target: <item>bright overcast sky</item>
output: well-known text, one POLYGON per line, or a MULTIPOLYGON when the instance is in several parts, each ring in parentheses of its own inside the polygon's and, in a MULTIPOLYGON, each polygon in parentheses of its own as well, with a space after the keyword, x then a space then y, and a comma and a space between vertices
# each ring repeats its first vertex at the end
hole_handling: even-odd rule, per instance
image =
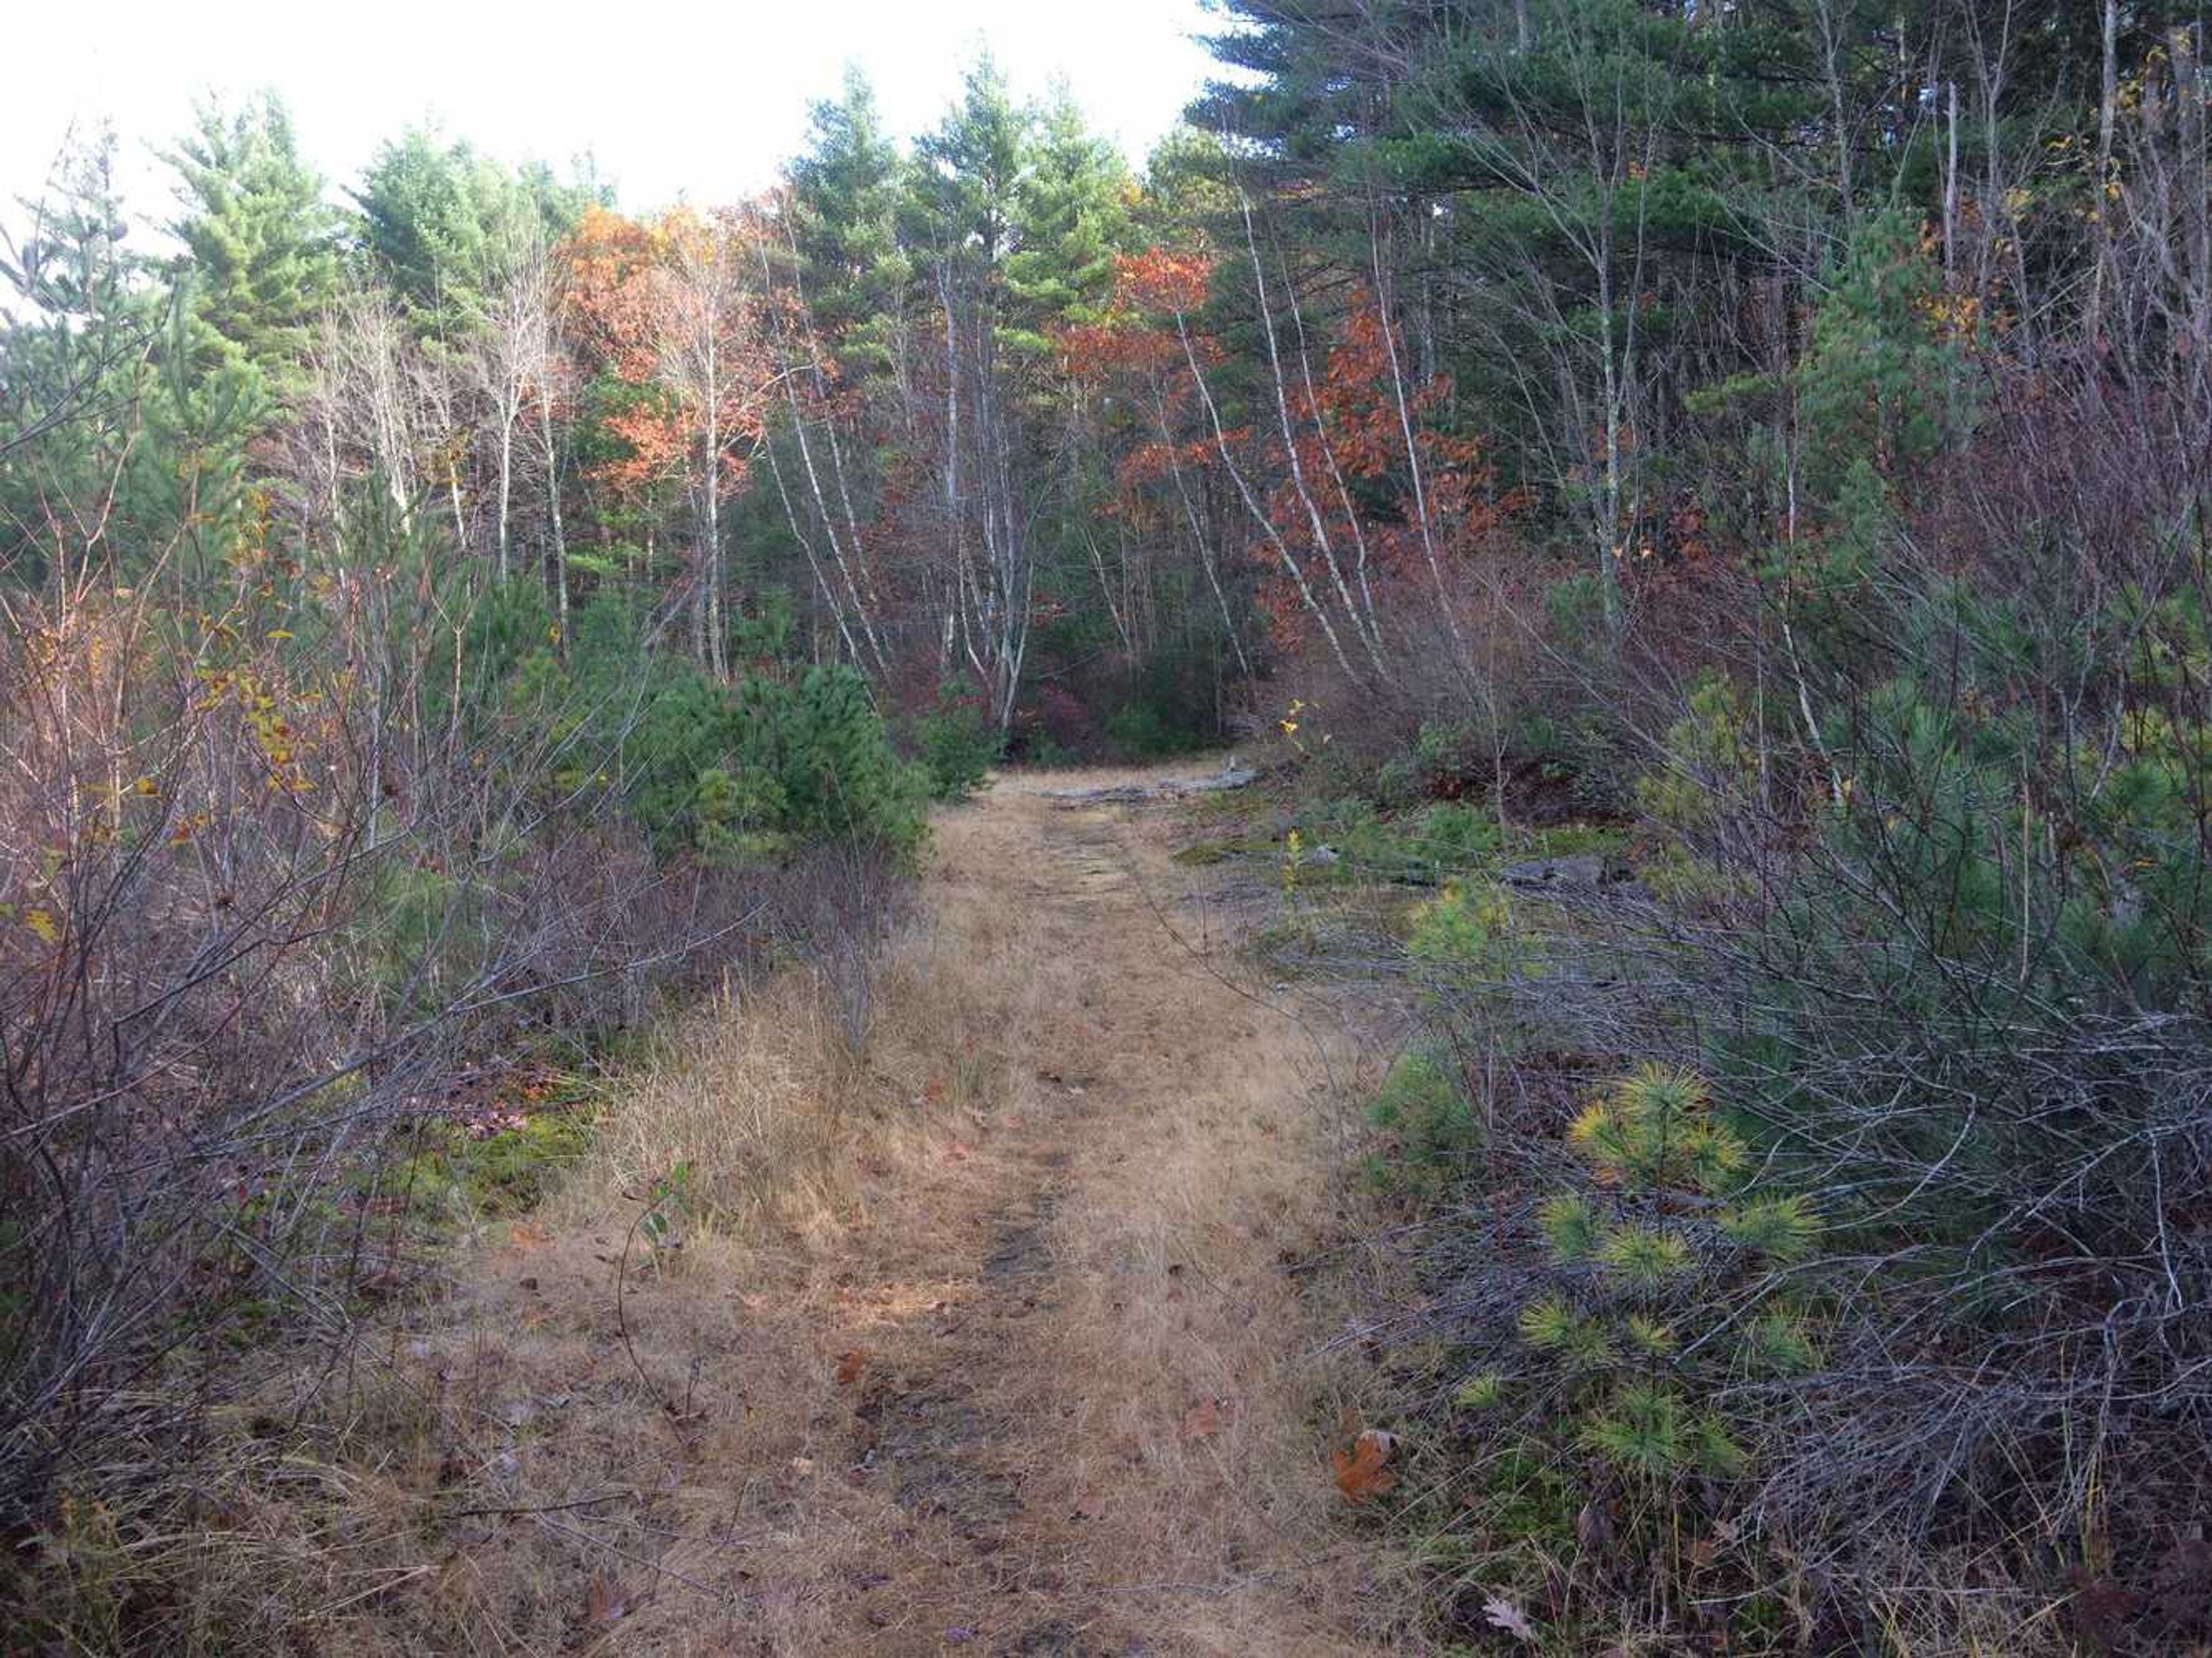
POLYGON ((167 216, 167 179, 148 155, 185 125, 195 94, 275 87, 288 101, 306 155, 336 185, 352 181, 380 141, 424 118, 503 160, 545 159, 559 167, 588 150, 631 210, 665 204, 680 194, 702 205, 737 197, 766 183, 802 139, 809 102, 836 94, 848 61, 869 75, 892 130, 908 136, 934 125, 980 46, 987 45, 1018 92, 1037 95, 1062 76, 1095 125, 1139 161, 1206 77, 1212 62, 1194 37, 1210 27, 1201 0, 1110 0, 1104 4, 1045 0, 620 0, 610 6, 483 0, 384 0, 323 7, 295 0, 119 0, 96 7, 26 5, 0 33, 16 69, 0 106, 0 204, 37 190, 67 127, 112 118, 124 143, 133 215, 167 216))

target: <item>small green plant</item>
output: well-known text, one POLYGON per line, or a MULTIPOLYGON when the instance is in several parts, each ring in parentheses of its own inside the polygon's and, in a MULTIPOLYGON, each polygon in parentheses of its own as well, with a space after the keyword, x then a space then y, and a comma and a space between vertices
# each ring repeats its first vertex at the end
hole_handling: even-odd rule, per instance
POLYGON ((1444 803, 1431 806, 1416 823, 1407 837, 1413 856, 1442 872, 1458 872, 1474 869, 1498 855, 1502 838, 1497 819, 1488 812, 1467 804, 1444 803))
POLYGON ((648 1260, 658 1265, 681 1246, 680 1222, 690 1207, 691 1164, 681 1160, 653 1182, 647 1194, 647 1206, 637 1224, 638 1235, 646 1247, 648 1260))
POLYGON ((1081 756, 1048 734, 1040 732, 1029 741, 1026 755, 1027 764, 1035 768, 1049 770, 1071 768, 1081 763, 1081 756))
POLYGON ((1447 884, 1438 897, 1418 910, 1407 950, 1424 980, 1437 992, 1450 992, 1500 984, 1522 975, 1530 967, 1530 953, 1518 922, 1513 899, 1504 886, 1490 881, 1455 881, 1447 884))
POLYGON ((1800 1194, 1740 1192, 1749 1156, 1746 1142, 1715 1113, 1706 1080, 1686 1070, 1647 1064, 1591 1102, 1568 1129, 1567 1144, 1589 1171, 1587 1181, 1545 1202, 1538 1219, 1559 1283, 1521 1311, 1520 1338, 1552 1365, 1573 1403, 1568 1427, 1573 1446, 1621 1474, 1665 1486, 1683 1477, 1729 1478, 1747 1467, 1763 1423, 1706 1404, 1732 1376, 1800 1374, 1818 1363, 1808 1318, 1777 1287, 1776 1268, 1804 1261, 1818 1246, 1819 1219, 1800 1194))
POLYGON ((1635 783, 1634 799, 1647 822, 1665 835, 1665 850, 1644 872, 1647 884, 1661 897, 1691 908, 1718 902, 1737 892, 1744 884, 1715 856, 1716 834, 1733 805, 1750 799, 1757 776, 1757 732, 1751 712, 1736 689, 1724 678, 1711 676, 1691 692, 1686 713, 1669 727, 1661 762, 1635 783))
POLYGON ((1422 793, 1443 792, 1470 777, 1486 774, 1492 762, 1486 735, 1480 727, 1468 721, 1425 721, 1416 736, 1410 757, 1413 772, 1422 793))
POLYGON ((1480 1144, 1480 1129, 1470 1101, 1450 1066, 1431 1052, 1416 1049, 1400 1056, 1388 1072, 1370 1111, 1372 1122, 1390 1135, 1390 1149, 1370 1165, 1376 1184, 1386 1189, 1433 1195, 1448 1186, 1480 1144))

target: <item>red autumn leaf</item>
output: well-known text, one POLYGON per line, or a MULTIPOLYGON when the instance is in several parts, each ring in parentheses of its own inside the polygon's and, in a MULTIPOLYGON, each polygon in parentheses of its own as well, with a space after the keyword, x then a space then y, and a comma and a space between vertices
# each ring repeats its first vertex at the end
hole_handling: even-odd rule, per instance
POLYGON ((869 1357, 865 1350, 855 1348, 844 1352, 836 1359, 834 1375, 836 1382, 841 1386, 851 1386, 860 1379, 869 1362, 869 1357))

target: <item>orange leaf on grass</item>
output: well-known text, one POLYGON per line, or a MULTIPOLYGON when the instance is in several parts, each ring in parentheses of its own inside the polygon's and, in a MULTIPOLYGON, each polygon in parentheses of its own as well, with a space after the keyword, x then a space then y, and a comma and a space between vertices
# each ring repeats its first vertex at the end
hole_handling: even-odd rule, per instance
POLYGON ((1339 1448, 1331 1454, 1336 1485, 1348 1501, 1359 1503, 1394 1488, 1398 1478, 1385 1468, 1397 1445, 1395 1435, 1370 1428, 1359 1433, 1350 1449, 1339 1448))
POLYGON ((834 1374, 836 1382, 841 1386, 851 1386, 858 1381, 868 1364, 868 1356, 866 1351, 855 1348, 840 1355, 836 1362, 834 1374))

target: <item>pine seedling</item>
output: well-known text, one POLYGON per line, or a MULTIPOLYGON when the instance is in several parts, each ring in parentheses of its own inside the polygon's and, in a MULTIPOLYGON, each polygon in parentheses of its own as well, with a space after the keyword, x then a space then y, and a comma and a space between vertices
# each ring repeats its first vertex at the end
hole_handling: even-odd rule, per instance
POLYGON ((1803 1195, 1793 1193, 1754 1199, 1722 1216, 1719 1224, 1723 1234, 1739 1248, 1781 1265, 1802 1260, 1810 1252, 1820 1230, 1819 1222, 1803 1195))
POLYGON ((1599 1247, 1600 1230, 1596 1217, 1589 1203, 1578 1194, 1565 1194, 1549 1200, 1540 1212, 1540 1220, 1554 1261, 1562 1266, 1571 1266, 1588 1260, 1599 1247))

